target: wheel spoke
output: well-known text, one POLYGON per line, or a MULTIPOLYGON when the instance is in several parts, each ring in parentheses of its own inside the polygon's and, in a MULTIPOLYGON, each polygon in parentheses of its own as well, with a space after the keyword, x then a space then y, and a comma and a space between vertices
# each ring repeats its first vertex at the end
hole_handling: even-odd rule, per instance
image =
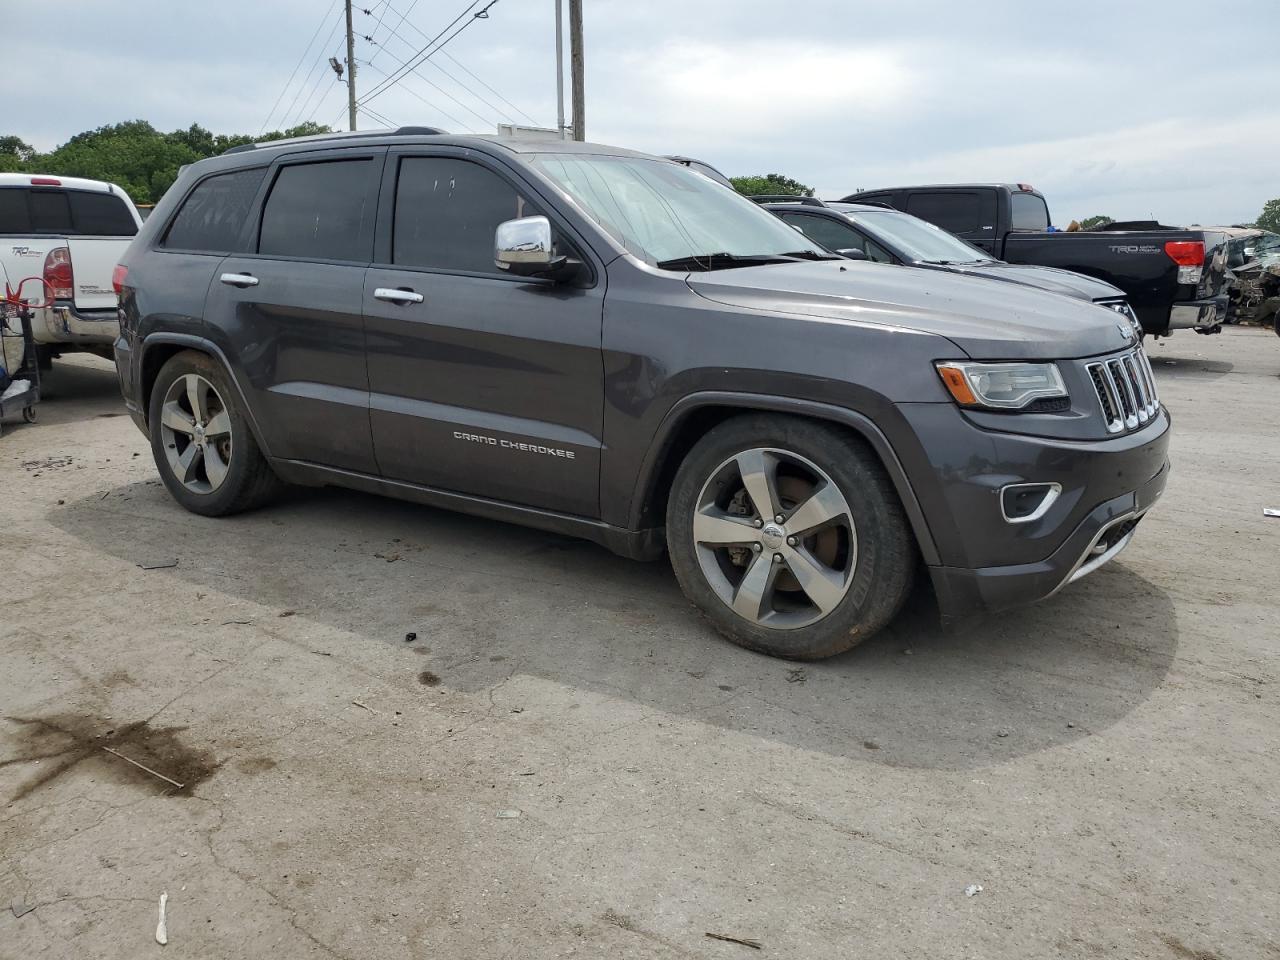
POLYGON ((230 418, 227 411, 223 410, 212 416, 208 421, 205 427, 205 437, 212 438, 221 436, 231 433, 231 427, 230 418))
POLYGON ((848 514, 849 510, 847 503, 834 484, 826 483, 815 492, 797 508, 787 521, 787 529, 789 533, 799 535, 829 523, 833 520, 848 514))
POLYGON ((208 420, 207 392, 204 384, 200 377, 194 374, 186 374, 185 379, 186 394, 193 414, 200 423, 208 420))
MULTIPOLYGON (((745 544, 755 542, 759 536, 754 524, 747 520, 716 513, 699 512, 694 515, 693 528, 694 541, 698 543, 718 545, 745 544)), ((710 506, 710 510, 718 509, 710 506)))
POLYGON ((202 458, 202 446, 192 441, 177 457, 174 466, 175 474, 182 483, 188 484, 196 479, 195 473, 196 467, 202 458))
POLYGON ((774 583, 779 569, 782 565, 773 562, 772 555, 766 552, 756 555, 735 591, 732 606, 738 614, 752 621, 759 621, 765 614, 772 599, 774 583))
POLYGON ((171 430, 189 436, 193 434, 194 427, 190 417, 179 407, 176 401, 170 401, 163 404, 162 408, 161 423, 171 430))
POLYGON ((205 443, 202 456, 204 460, 206 475, 209 481, 211 489, 216 490, 224 480, 229 468, 229 464, 223 460, 215 444, 205 443))
POLYGON ((736 460, 743 484, 758 514, 766 520, 770 520, 780 513, 780 502, 776 493, 775 480, 777 465, 777 459, 763 450, 755 449, 746 451, 737 456, 736 460))
POLYGON ((847 589, 844 579, 839 573, 826 567, 804 549, 794 549, 786 546, 782 551, 786 565, 790 570, 806 595, 823 614, 829 613, 843 598, 847 589))

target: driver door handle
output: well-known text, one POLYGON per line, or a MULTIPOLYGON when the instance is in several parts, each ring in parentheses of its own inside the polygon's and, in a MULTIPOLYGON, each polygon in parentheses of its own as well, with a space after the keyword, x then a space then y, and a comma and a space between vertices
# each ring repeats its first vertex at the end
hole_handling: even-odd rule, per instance
POLYGON ((252 287, 259 284, 258 278, 246 273, 224 273, 219 277, 222 283, 242 288, 252 287))
POLYGON ((384 301, 402 305, 412 303, 421 303, 425 300, 423 295, 409 289, 397 288, 376 288, 374 292, 374 298, 384 301))

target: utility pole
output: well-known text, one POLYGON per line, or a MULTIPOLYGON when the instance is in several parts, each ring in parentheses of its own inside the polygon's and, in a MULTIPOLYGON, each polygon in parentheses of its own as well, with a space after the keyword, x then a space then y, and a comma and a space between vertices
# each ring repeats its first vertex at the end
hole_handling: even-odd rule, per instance
POLYGON ((346 0, 345 5, 346 33, 346 52, 348 99, 349 129, 354 132, 357 128, 356 83, 356 64, 354 54, 354 39, 352 17, 352 0, 346 0))
POLYGON ((556 67, 557 71, 557 131, 560 139, 564 139, 565 133, 564 92, 563 37, 562 16, 563 0, 554 0, 555 6, 556 67))
POLYGON ((573 128, 573 139, 579 141, 585 140, 584 68, 583 43, 582 0, 569 0, 570 37, 571 53, 571 85, 573 128))

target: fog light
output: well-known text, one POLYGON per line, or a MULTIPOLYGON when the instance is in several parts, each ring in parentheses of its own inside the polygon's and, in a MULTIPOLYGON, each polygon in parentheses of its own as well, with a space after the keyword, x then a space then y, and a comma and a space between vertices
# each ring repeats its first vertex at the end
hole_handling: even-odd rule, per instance
POLYGON ((1046 514, 1061 493, 1061 486, 1056 483, 1022 483, 1007 485, 1001 488, 1000 497, 1002 514, 1006 522, 1013 524, 1028 523, 1038 520, 1046 514))

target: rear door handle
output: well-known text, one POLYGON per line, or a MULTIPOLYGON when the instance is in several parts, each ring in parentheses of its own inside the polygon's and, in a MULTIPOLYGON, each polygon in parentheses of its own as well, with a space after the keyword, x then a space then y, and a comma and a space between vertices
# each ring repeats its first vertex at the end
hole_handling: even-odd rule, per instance
POLYGON ((384 301, 402 305, 412 303, 420 303, 424 302, 424 296, 409 289, 389 288, 376 288, 374 292, 374 298, 384 301))
POLYGON ((219 277, 222 283, 238 287, 245 288, 255 286, 259 284, 259 279, 247 273, 224 273, 219 277))

